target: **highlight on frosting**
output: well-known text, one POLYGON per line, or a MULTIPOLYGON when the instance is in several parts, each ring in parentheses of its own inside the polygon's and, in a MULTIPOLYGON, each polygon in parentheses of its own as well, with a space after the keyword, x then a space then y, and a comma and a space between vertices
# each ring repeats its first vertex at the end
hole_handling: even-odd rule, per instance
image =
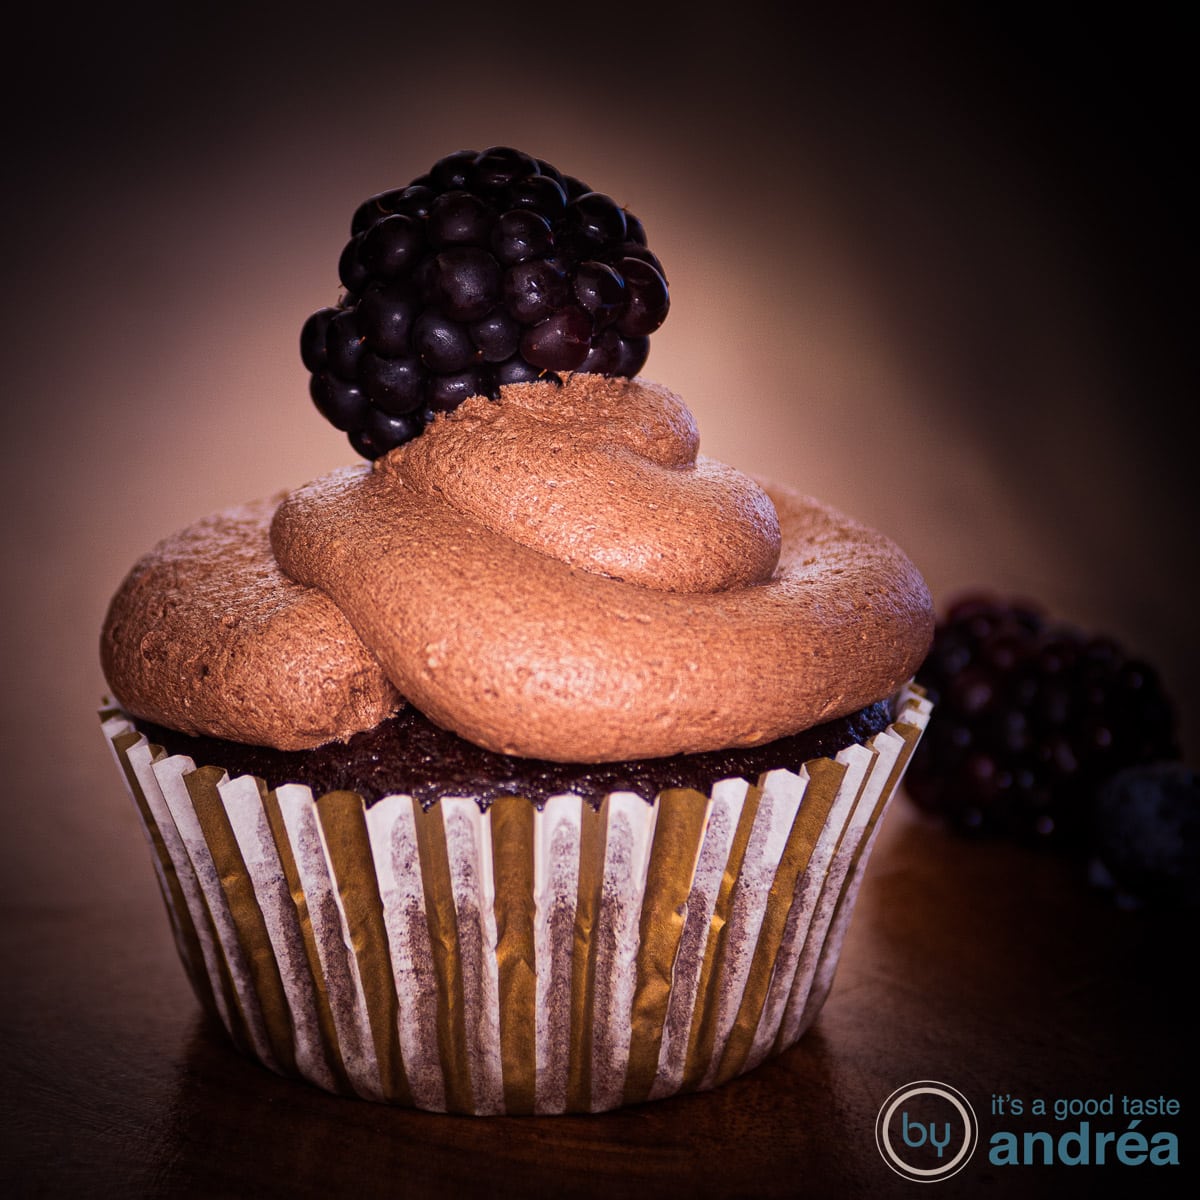
POLYGON ((256 511, 238 553, 253 567, 231 579, 218 552, 187 568, 204 586, 180 590, 177 572, 199 535, 186 533, 139 568, 115 601, 104 634, 110 685, 127 710, 176 727, 278 746, 283 735, 314 745, 341 737, 379 721, 399 694, 439 724, 490 750, 561 761, 609 761, 759 744, 856 710, 899 689, 921 663, 932 633, 932 603, 921 577, 900 550, 883 536, 790 489, 760 484, 699 454, 695 423, 680 399, 656 384, 576 374, 559 389, 537 384, 505 388, 498 402, 473 399, 376 463, 333 472, 256 511), (182 726, 162 678, 140 670, 131 647, 147 640, 217 643, 227 620, 247 606, 271 613, 272 655, 256 655, 260 689, 275 698, 270 732, 264 737, 260 696, 233 689, 223 667, 188 686, 182 726), (296 671, 293 663, 312 663, 313 606, 325 638, 341 648, 321 671, 296 671), (316 687, 332 719, 321 729, 299 691, 316 687), (203 727, 213 709, 223 709, 221 729, 203 727))

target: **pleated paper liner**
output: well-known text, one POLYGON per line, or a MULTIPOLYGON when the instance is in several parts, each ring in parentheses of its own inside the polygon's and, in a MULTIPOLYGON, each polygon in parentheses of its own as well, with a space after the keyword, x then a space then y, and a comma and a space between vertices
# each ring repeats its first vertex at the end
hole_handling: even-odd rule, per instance
POLYGON ((716 783, 710 796, 684 789, 662 791, 652 805, 632 793, 611 793, 596 810, 573 795, 554 796, 539 810, 525 799, 503 798, 482 813, 472 799, 443 799, 425 812, 408 796, 389 796, 367 808, 355 792, 314 795, 300 784, 269 791, 259 780, 162 754, 115 709, 102 712, 103 727, 145 826, 180 957, 198 996, 242 1049, 272 1069, 342 1094, 439 1111, 479 1114, 598 1111, 721 1084, 796 1042, 825 1000, 872 843, 932 707, 917 688, 909 688, 894 723, 869 741, 792 771, 772 770, 754 787, 739 779, 716 783))

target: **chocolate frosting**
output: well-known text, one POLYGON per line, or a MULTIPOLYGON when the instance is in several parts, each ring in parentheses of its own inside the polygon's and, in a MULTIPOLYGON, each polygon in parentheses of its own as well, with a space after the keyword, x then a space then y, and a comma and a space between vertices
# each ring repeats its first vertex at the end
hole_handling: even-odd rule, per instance
POLYGON ((779 560, 780 532, 775 510, 764 490, 744 474, 698 454, 699 437, 693 416, 677 396, 657 384, 576 374, 560 389, 543 385, 517 385, 504 389, 502 403, 471 398, 448 420, 437 421, 420 438, 385 458, 378 468, 385 477, 418 494, 441 500, 501 538, 544 553, 563 563, 644 587, 675 592, 716 592, 769 580, 779 560))
POLYGON ((699 456, 695 424, 680 400, 656 384, 576 374, 561 389, 538 383, 505 388, 498 403, 475 398, 375 464, 338 470, 288 495, 270 516, 271 502, 207 519, 143 559, 114 601, 102 640, 105 668, 115 695, 130 712, 171 727, 287 749, 319 745, 377 725, 404 696, 437 725, 495 753, 559 762, 613 762, 759 745, 851 713, 894 693, 917 669, 932 638, 933 608, 922 578, 901 551, 885 537, 790 489, 762 484, 699 456))
POLYGON ((402 699, 335 604, 321 592, 295 583, 280 571, 269 549, 269 524, 280 496, 214 514, 160 543, 135 565, 110 604, 101 642, 102 668, 116 697, 132 713, 183 731, 290 749, 308 748, 370 727, 397 711, 402 699))

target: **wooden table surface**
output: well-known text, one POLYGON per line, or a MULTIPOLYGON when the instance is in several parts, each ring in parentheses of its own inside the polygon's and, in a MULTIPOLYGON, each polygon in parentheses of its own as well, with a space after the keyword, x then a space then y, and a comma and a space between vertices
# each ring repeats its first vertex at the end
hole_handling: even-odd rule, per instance
POLYGON ((442 9, 397 6, 373 25, 361 5, 340 29, 328 10, 275 2, 191 21, 183 6, 22 7, 4 80, 14 181, 2 195, 6 316, 0 540, 4 556, 4 797, 0 807, 0 1197, 882 1196, 915 1194, 876 1152, 873 1124, 884 1097, 910 1080, 941 1079, 973 1100, 985 1138, 1002 1127, 989 1109, 993 1093, 1070 1099, 1134 1093, 1179 1098, 1180 1168, 989 1167, 983 1150, 935 1195, 1170 1195, 1196 1180, 1194 923, 1115 910, 1058 862, 1015 847, 958 843, 897 801, 871 864, 832 995, 811 1034, 782 1058, 716 1092, 589 1118, 470 1120, 399 1111, 327 1096, 242 1060, 202 1018, 175 956, 141 832, 99 736, 97 637, 107 601, 134 560, 160 538, 216 509, 298 485, 354 457, 310 407, 295 341, 306 314, 336 298, 335 263, 354 205, 465 145, 518 144, 613 193, 641 216, 671 276, 672 314, 655 339, 648 374, 680 391, 698 416, 705 453, 820 496, 897 538, 923 571, 939 604, 964 586, 1028 595, 1155 661, 1178 699, 1187 752, 1200 749, 1195 534, 1194 215, 1186 187, 1192 40, 1165 13, 1088 19, 1063 35, 1006 9, 913 14, 778 27, 764 13, 686 23, 646 10, 619 49, 583 69, 567 45, 561 4, 544 24, 479 9, 449 35, 442 9))

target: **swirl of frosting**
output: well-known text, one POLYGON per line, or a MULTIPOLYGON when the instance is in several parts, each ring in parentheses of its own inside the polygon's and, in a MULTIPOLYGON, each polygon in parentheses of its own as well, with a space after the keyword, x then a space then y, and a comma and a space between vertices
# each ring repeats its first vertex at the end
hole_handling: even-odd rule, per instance
POLYGON ((696 442, 670 393, 637 382, 576 375, 560 393, 529 385, 505 390, 498 405, 473 401, 376 466, 340 470, 291 494, 276 511, 270 536, 276 560, 290 578, 329 595, 401 693, 435 721, 489 750, 561 761, 604 761, 759 744, 855 710, 896 690, 920 665, 932 636, 932 604, 923 580, 902 552, 884 536, 787 489, 774 489, 782 551, 755 486, 731 472, 691 464, 696 442), (669 528, 681 495, 683 510, 706 511, 677 543, 645 536, 669 528), (605 404, 597 429, 576 435, 574 413, 605 404), (715 552, 718 567, 697 569, 687 559, 698 545, 715 552), (631 486, 621 468, 660 482, 657 490, 631 486), (560 486, 577 500, 574 508, 556 508, 560 486), (720 498, 693 499, 691 480, 720 498), (623 559, 620 544, 651 546, 623 559), (585 518, 592 526, 583 538, 570 527, 585 518), (753 565, 738 571, 733 560, 749 552, 753 565), (493 475, 510 477, 494 489, 484 485, 493 475), (568 451, 576 466, 558 473, 568 451), (655 428, 680 431, 665 440, 655 428), (525 478, 535 461, 543 474, 525 478))
POLYGON ((135 566, 111 603, 100 643, 104 671, 115 696, 131 713, 173 728, 289 750, 313 747, 377 725, 407 699, 439 724, 490 750, 567 762, 607 761, 751 746, 848 714, 895 692, 919 667, 932 638, 933 608, 924 581, 889 539, 790 489, 763 485, 697 455, 696 425, 678 398, 654 384, 576 374, 559 390, 543 384, 505 388, 500 401, 471 400, 383 460, 333 472, 290 495, 215 514, 161 544, 135 566))
POLYGON ((505 388, 502 404, 475 397, 461 406, 450 420, 436 421, 421 437, 381 460, 378 468, 412 491, 440 499, 496 534, 580 568, 645 587, 674 592, 717 592, 768 580, 779 561, 780 533, 775 509, 765 492, 744 474, 698 454, 699 437, 693 416, 676 395, 656 384, 631 385, 628 380, 575 375, 561 388, 525 384, 505 388))

